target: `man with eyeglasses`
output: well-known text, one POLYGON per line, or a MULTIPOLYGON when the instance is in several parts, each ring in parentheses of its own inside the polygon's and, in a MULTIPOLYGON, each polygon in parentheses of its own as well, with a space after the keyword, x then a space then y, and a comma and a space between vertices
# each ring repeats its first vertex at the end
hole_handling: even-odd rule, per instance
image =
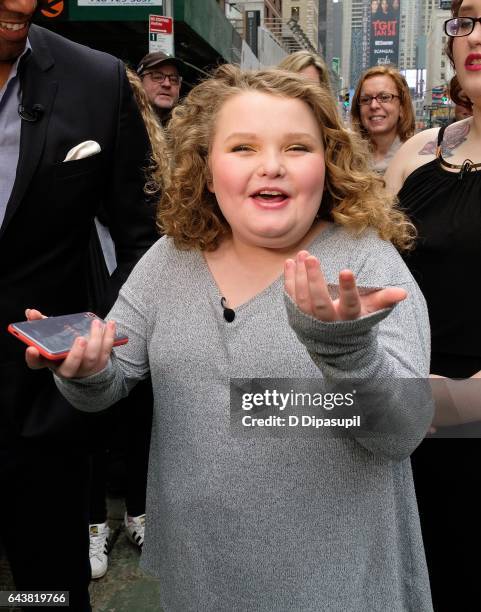
POLYGON ((177 104, 179 97, 182 78, 179 73, 182 64, 178 59, 160 52, 154 52, 146 55, 140 62, 137 71, 141 79, 145 91, 154 110, 159 118, 160 122, 165 125, 169 119, 172 108, 177 104))

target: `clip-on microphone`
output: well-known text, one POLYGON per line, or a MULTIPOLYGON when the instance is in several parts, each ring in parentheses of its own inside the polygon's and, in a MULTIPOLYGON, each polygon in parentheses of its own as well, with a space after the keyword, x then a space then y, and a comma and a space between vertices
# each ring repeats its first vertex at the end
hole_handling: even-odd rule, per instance
POLYGON ((228 322, 232 322, 235 318, 235 314, 234 310, 225 306, 226 298, 222 296, 221 301, 221 305, 223 309, 223 313, 224 319, 228 322))

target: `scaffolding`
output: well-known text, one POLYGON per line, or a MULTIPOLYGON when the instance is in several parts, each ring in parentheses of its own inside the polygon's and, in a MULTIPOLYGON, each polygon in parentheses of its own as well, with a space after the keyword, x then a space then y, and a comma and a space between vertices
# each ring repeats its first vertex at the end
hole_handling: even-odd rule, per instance
POLYGON ((316 50, 299 24, 296 19, 291 18, 287 20, 275 17, 264 19, 264 27, 268 28, 280 45, 288 54, 304 49, 316 53, 316 50))
MULTIPOLYGON (((262 26, 270 32, 276 41, 284 50, 288 54, 304 49, 316 53, 316 50, 301 27, 295 19, 285 20, 281 18, 276 17, 272 18, 264 18, 262 26)), ((243 39, 245 39, 245 20, 241 18, 230 18, 229 20, 234 29, 238 32, 243 39)))

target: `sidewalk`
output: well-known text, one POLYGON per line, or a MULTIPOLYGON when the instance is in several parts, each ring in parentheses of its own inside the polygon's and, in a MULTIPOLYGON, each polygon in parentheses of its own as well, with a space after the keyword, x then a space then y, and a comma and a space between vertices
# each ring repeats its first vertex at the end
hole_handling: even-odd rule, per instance
POLYGON ((140 555, 138 549, 128 539, 123 528, 124 503, 121 499, 108 499, 108 506, 109 524, 113 532, 112 547, 109 557, 109 568, 107 574, 102 578, 91 582, 90 589, 91 604, 94 612, 162 612, 160 605, 159 584, 158 580, 144 574, 138 567, 140 555))
MULTIPOLYGON (((107 574, 102 578, 91 582, 90 593, 92 608, 94 612, 162 612, 160 606, 159 581, 144 574, 138 567, 140 554, 137 548, 128 539, 123 528, 124 502, 120 499, 108 499, 108 506, 109 524, 113 532, 112 547, 109 557, 109 568, 107 574)), ((6 590, 14 588, 6 559, 0 559, 0 589, 6 590)), ((20 608, 1 608, 7 612, 18 612, 20 608)), ((51 608, 61 610, 67 610, 67 608, 51 608)))

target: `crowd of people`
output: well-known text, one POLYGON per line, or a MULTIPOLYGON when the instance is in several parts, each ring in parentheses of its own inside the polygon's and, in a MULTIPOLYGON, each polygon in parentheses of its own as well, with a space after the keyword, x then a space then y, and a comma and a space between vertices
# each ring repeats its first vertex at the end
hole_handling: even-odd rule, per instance
MULTIPOLYGON (((444 612, 477 610, 480 599, 475 555, 481 543, 477 530, 477 456, 481 402, 465 380, 475 383, 481 372, 481 337, 475 318, 477 264, 480 260, 481 0, 454 0, 445 31, 454 72, 449 94, 458 107, 456 123, 415 133, 413 107, 405 78, 392 66, 376 66, 363 73, 352 100, 350 126, 344 125, 323 59, 307 50, 293 53, 274 68, 249 72, 224 64, 180 99, 183 62, 160 52, 146 54, 135 69, 108 55, 78 45, 32 23, 37 0, 0 0, 0 301, 1 305, 0 428, 0 534, 18 591, 68 591, 70 610, 89 612, 89 582, 107 573, 110 531, 106 505, 108 451, 120 436, 125 457, 125 532, 142 553, 141 566, 161 580, 161 607, 165 612, 212 611, 381 611, 444 612), (345 436, 237 437, 231 429, 232 379, 294 379, 328 387, 340 380, 383 381, 367 399, 362 430, 350 427, 345 436), (25 348, 6 331, 8 323, 90 310, 105 317, 106 325, 94 321, 89 337, 78 337, 64 361, 49 361, 34 347, 25 348), (420 392, 409 403, 393 381, 405 379, 432 380, 433 395, 420 392), (379 435, 378 423, 395 425, 395 434, 379 435), (128 336, 127 344, 113 348, 116 332, 128 336), (65 541, 60 560, 52 537, 65 541)), ((373 13, 398 10, 398 3, 372 2, 373 13)))

